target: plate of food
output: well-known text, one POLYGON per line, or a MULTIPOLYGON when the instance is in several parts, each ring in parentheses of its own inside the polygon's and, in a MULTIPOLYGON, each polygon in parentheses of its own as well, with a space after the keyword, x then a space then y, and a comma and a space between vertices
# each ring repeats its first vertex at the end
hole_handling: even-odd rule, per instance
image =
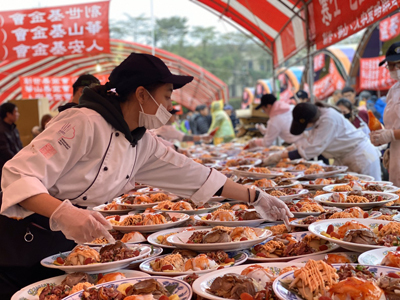
POLYGON ((346 249, 357 252, 363 252, 367 250, 393 246, 398 246, 400 235, 400 222, 371 219, 362 219, 346 218, 344 219, 335 219, 319 221, 309 225, 308 230, 322 238, 337 244, 346 249))
POLYGON ((242 250, 250 247, 267 239, 272 233, 271 231, 259 228, 243 227, 236 227, 234 228, 221 226, 217 226, 210 229, 197 230, 189 232, 182 232, 168 237, 167 241, 178 248, 189 249, 196 251, 212 251, 216 249, 227 251, 242 250))
POLYGON ((289 201, 295 198, 299 198, 303 196, 309 192, 307 189, 287 188, 278 188, 274 187, 276 188, 267 189, 263 189, 265 192, 282 200, 283 201, 289 201))
POLYGON ((351 181, 358 181, 364 183, 372 181, 375 181, 375 178, 371 176, 367 175, 360 174, 352 172, 347 172, 349 173, 344 173, 338 174, 331 176, 334 181, 335 179, 335 183, 347 183, 351 181))
MULTIPOLYGON (((135 244, 147 241, 146 237, 141 233, 136 231, 132 231, 128 233, 114 232, 113 230, 111 233, 116 241, 120 241, 126 244, 135 244)), ((106 238, 102 237, 103 238, 97 238, 93 240, 93 241, 89 243, 85 243, 85 245, 96 247, 109 244, 108 240, 106 238)))
POLYGON ((129 278, 115 281, 94 286, 86 291, 78 292, 63 299, 68 300, 81 300, 104 299, 119 299, 154 300, 158 299, 185 300, 190 300, 192 296, 192 290, 186 282, 173 278, 158 276, 152 276, 151 278, 145 277, 129 278))
POLYGON ((254 246, 247 251, 249 256, 248 261, 261 261, 265 262, 280 261, 288 261, 300 257, 312 256, 316 254, 331 252, 339 248, 339 246, 333 243, 327 241, 315 235, 308 231, 304 232, 286 233, 281 235, 273 236, 261 243, 254 246))
POLYGON ((386 247, 378 249, 370 250, 363 253, 359 256, 359 264, 375 265, 379 265, 400 268, 400 256, 399 247, 395 246, 396 247, 386 247))
POLYGON ((212 227, 206 226, 200 226, 196 227, 190 226, 192 227, 172 228, 156 232, 152 234, 147 237, 147 241, 151 244, 157 246, 165 248, 175 249, 176 247, 167 241, 167 238, 172 235, 174 235, 180 232, 191 231, 202 229, 208 229, 212 227))
POLYGON ((268 168, 260 167, 252 167, 244 166, 242 167, 235 167, 231 168, 234 174, 241 176, 260 179, 265 178, 273 178, 284 175, 282 172, 276 172, 272 171, 268 168))
POLYGON ((318 203, 317 202, 307 198, 299 201, 294 201, 287 204, 291 212, 293 213, 294 217, 299 218, 310 216, 310 215, 315 216, 331 211, 339 212, 342 210, 339 208, 326 206, 322 206, 318 203))
POLYGON ((135 210, 136 209, 128 206, 122 205, 117 201, 112 201, 111 203, 99 205, 100 206, 93 207, 93 210, 96 211, 106 214, 125 214, 133 210, 135 210))
POLYGON ((189 219, 189 215, 181 213, 163 212, 161 213, 141 213, 133 215, 117 216, 108 216, 107 219, 112 225, 114 230, 125 232, 129 232, 133 230, 141 232, 153 232, 171 227, 175 227, 183 223, 189 219))
POLYGON ((143 188, 132 194, 126 194, 120 197, 113 199, 113 202, 117 203, 126 207, 131 209, 129 210, 143 210, 147 208, 151 208, 159 202, 165 201, 167 200, 171 201, 175 201, 179 199, 179 197, 175 195, 153 188, 143 188))
POLYGON ((309 225, 313 223, 318 221, 331 219, 352 218, 358 218, 362 219, 366 218, 375 219, 381 217, 382 213, 378 211, 365 211, 358 207, 353 207, 342 210, 334 207, 325 207, 327 211, 324 213, 317 215, 311 215, 298 219, 291 221, 290 224, 291 225, 298 227, 308 228, 309 225))
POLYGON ((349 183, 345 184, 337 184, 329 185, 324 187, 323 190, 329 192, 340 192, 361 191, 368 191, 379 192, 392 193, 398 191, 399 189, 398 187, 391 185, 385 185, 373 182, 361 183, 359 183, 355 181, 350 181, 349 183))
POLYGON ((127 266, 135 260, 142 258, 151 253, 151 247, 142 245, 143 246, 130 245, 128 246, 119 241, 114 244, 107 245, 100 248, 93 248, 83 245, 78 245, 71 251, 65 252, 47 257, 42 260, 41 263, 44 267, 50 268, 59 269, 68 273, 77 272, 95 273, 104 272, 109 272, 123 268, 127 266))
POLYGON ((206 213, 210 211, 214 210, 222 206, 222 203, 214 202, 207 202, 200 206, 196 205, 192 200, 188 199, 183 199, 176 202, 172 202, 168 200, 159 203, 152 208, 157 212, 170 211, 180 211, 185 213, 189 215, 206 213))
POLYGON ((249 296, 253 299, 272 299, 272 284, 278 276, 285 273, 304 266, 304 264, 282 263, 276 262, 274 263, 260 263, 256 265, 243 265, 215 271, 204 275, 194 281, 192 287, 194 292, 198 295, 207 299, 215 300, 240 299, 250 299, 249 296), (256 295, 262 296, 263 298, 256 297, 256 295), (246 296, 246 298, 241 298, 246 296))
POLYGON ((388 203, 399 199, 399 195, 389 193, 373 192, 355 191, 350 192, 331 193, 319 195, 314 197, 314 200, 324 205, 335 206, 341 208, 347 208, 355 206, 365 209, 369 209, 375 207, 383 206, 388 203))
POLYGON ((188 275, 194 273, 199 274, 211 272, 221 268, 227 268, 244 263, 247 259, 248 255, 242 251, 225 252, 221 250, 204 253, 201 254, 191 250, 179 249, 175 249, 172 253, 155 258, 148 259, 140 264, 140 269, 144 272, 154 275, 170 276, 183 275, 188 275))
POLYGON ((300 181, 300 184, 305 188, 311 190, 320 190, 329 185, 331 185, 335 183, 336 182, 332 179, 320 178, 318 178, 314 180, 304 181, 300 181))
POLYGON ((285 273, 277 278, 273 284, 273 289, 276 295, 280 299, 296 300, 307 299, 340 299, 353 299, 374 300, 397 299, 400 288, 397 284, 393 284, 394 278, 398 278, 399 269, 390 267, 350 264, 338 264, 330 265, 320 260, 316 261, 311 259, 307 262, 305 266, 297 270, 285 273))
POLYGON ((257 165, 262 163, 262 161, 261 159, 257 159, 238 157, 240 158, 237 158, 229 159, 225 161, 220 163, 222 165, 226 167, 248 166, 252 166, 257 165))
POLYGON ((348 168, 347 166, 325 166, 318 164, 312 164, 305 170, 304 171, 303 178, 310 179, 324 178, 327 177, 337 174, 345 172, 348 168))
POLYGON ((309 259, 317 260, 321 260, 327 263, 333 265, 331 264, 353 263, 357 263, 360 253, 352 252, 331 252, 329 253, 324 253, 316 254, 311 256, 294 259, 289 262, 294 263, 302 263, 306 264, 309 259))
POLYGON ((90 287, 94 285, 126 278, 143 277, 150 277, 150 275, 140 271, 128 270, 124 269, 117 272, 110 273, 90 274, 79 272, 62 275, 42 280, 31 284, 21 289, 12 296, 11 300, 38 300, 41 294, 47 295, 48 299, 52 297, 56 298, 60 292, 66 296, 77 292, 83 289, 83 287, 90 287))
POLYGON ((267 178, 259 179, 255 179, 244 177, 239 177, 236 181, 237 183, 245 185, 254 185, 260 188, 260 189, 269 188, 279 187, 280 188, 295 187, 299 185, 299 181, 293 179, 281 177, 277 177, 273 179, 265 179, 267 178))
POLYGON ((202 221, 206 223, 211 226, 226 226, 230 227, 239 226, 257 226, 267 220, 261 217, 259 213, 254 210, 239 210, 235 211, 231 210, 219 209, 219 210, 206 214, 202 214, 194 216, 195 220, 202 221))

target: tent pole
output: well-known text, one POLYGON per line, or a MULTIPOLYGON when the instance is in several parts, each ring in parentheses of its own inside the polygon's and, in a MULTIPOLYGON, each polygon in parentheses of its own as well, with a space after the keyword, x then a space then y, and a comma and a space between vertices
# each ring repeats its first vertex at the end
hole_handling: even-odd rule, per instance
POLYGON ((276 90, 276 72, 274 64, 275 50, 275 41, 273 41, 272 46, 272 94, 277 95, 276 90))
POLYGON ((155 30, 154 13, 153 4, 153 0, 150 0, 151 12, 151 19, 152 35, 152 54, 154 57, 155 53, 155 30))
POLYGON ((309 96, 310 102, 313 103, 315 102, 314 93, 313 95, 314 75, 313 54, 311 48, 312 48, 312 44, 310 40, 310 25, 309 27, 310 19, 308 9, 308 4, 307 2, 303 0, 304 5, 305 9, 304 8, 305 13, 306 25, 307 48, 308 64, 307 62, 308 68, 308 72, 309 96))

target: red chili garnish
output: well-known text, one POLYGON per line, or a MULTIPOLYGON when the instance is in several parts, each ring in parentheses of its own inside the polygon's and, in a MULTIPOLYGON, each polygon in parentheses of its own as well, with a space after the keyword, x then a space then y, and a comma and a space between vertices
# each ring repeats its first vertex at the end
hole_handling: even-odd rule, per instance
POLYGON ((378 227, 378 231, 379 231, 383 228, 383 224, 380 224, 378 227))
POLYGON ((211 214, 208 214, 206 217, 207 221, 208 220, 212 218, 211 214))
POLYGON ((110 210, 106 207, 105 206, 103 210, 108 211, 106 210, 110 210))
POLYGON ((328 249, 327 245, 320 245, 319 248, 320 251, 323 251, 328 249))
POLYGON ((333 232, 330 234, 331 236, 332 237, 339 239, 341 238, 339 234, 335 232, 333 232))
POLYGON ((103 274, 101 273, 99 273, 97 277, 97 281, 99 281, 102 277, 103 279, 103 274))
POLYGON ((320 296, 318 300, 332 300, 332 298, 325 296, 321 296, 321 298, 320 296))
POLYGON ((265 254, 260 252, 261 253, 257 253, 256 256, 263 257, 267 257, 265 254))
POLYGON ((262 245, 256 245, 255 247, 254 245, 254 249, 256 252, 259 251, 262 247, 262 245))
POLYGON ((331 234, 334 230, 334 226, 331 224, 330 224, 327 229, 326 232, 327 234, 331 234))
POLYGON ((369 216, 369 215, 366 211, 363 216, 364 218, 368 218, 369 216))
POLYGON ((129 294, 127 293, 134 287, 132 285, 128 286, 125 290, 125 294, 129 294))
POLYGON ((156 261, 154 262, 157 262, 161 260, 158 258, 154 260, 156 261))
POLYGON ((396 248, 396 251, 400 251, 400 246, 396 248))
POLYGON ((176 222, 178 219, 175 217, 173 217, 171 218, 172 222, 176 222))
POLYGON ((87 265, 95 262, 94 261, 92 258, 86 258, 84 262, 84 265, 87 265))
POLYGON ((400 278, 400 274, 399 276, 397 273, 388 273, 387 276, 393 278, 400 278))
POLYGON ((222 269, 224 269, 224 266, 221 266, 217 268, 217 270, 222 269))
POLYGON ((165 209, 169 209, 169 206, 167 205, 164 206, 165 209))
POLYGON ((61 257, 57 257, 56 261, 58 262, 56 263, 63 264, 64 264, 64 259, 61 257))
POLYGON ((243 237, 239 240, 242 241, 246 241, 249 240, 245 237, 243 237))
POLYGON ((194 244, 194 242, 192 241, 187 241, 188 244, 194 244))
POLYGON ((114 217, 114 220, 119 222, 120 220, 120 215, 119 217, 118 215, 114 217))
POLYGON ((173 270, 173 266, 171 265, 166 265, 161 268, 162 271, 167 270, 173 270))
POLYGON ((239 216, 238 221, 243 221, 243 219, 244 218, 240 217, 239 216))
POLYGON ((140 251, 138 250, 137 250, 133 252, 133 255, 136 256, 140 255, 140 251))
POLYGON ((163 295, 158 299, 161 300, 169 300, 169 298, 167 296, 163 295))
POLYGON ((248 293, 243 293, 240 295, 240 299, 243 300, 254 300, 253 296, 252 296, 248 293))

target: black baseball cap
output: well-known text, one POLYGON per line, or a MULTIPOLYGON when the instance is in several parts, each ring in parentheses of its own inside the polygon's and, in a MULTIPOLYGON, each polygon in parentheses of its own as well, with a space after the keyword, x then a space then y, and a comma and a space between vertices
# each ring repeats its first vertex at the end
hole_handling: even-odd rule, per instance
POLYGON ((131 53, 124 61, 110 73, 108 86, 111 88, 115 88, 117 93, 121 95, 126 95, 140 86, 144 86, 159 83, 169 83, 173 84, 173 89, 178 89, 182 87, 193 80, 192 76, 177 75, 172 74, 164 62, 159 58, 150 54, 136 53, 131 53))
POLYGON ((72 86, 76 89, 76 88, 81 87, 89 86, 93 83, 96 84, 100 84, 100 81, 94 76, 90 74, 85 74, 80 76, 79 76, 72 86))
POLYGON ((277 99, 276 98, 273 94, 265 94, 261 97, 261 101, 260 103, 255 109, 255 110, 259 110, 259 109, 268 105, 269 104, 274 104, 277 99))
POLYGON ((293 118, 290 130, 291 135, 299 135, 303 133, 307 126, 310 121, 316 116, 318 112, 318 108, 314 104, 308 103, 298 103, 294 108, 292 112, 293 118))
POLYGON ((384 60, 382 60, 379 64, 379 66, 381 66, 386 62, 391 62, 400 61, 400 42, 396 42, 391 45, 386 52, 386 56, 384 60))
MULTIPOLYGON (((298 99, 308 99, 308 97, 309 97, 307 92, 303 90, 298 90, 295 94, 298 99)), ((294 99, 295 97, 293 96, 289 99, 294 99)))
POLYGON ((181 111, 179 110, 178 110, 174 108, 170 111, 168 112, 171 113, 173 115, 174 115, 179 112, 181 111))

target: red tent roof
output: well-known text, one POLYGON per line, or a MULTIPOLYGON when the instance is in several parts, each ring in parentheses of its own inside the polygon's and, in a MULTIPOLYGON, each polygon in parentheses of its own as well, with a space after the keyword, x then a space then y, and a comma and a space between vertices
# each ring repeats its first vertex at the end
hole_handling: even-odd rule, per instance
MULTIPOLYGON (((0 103, 6 100, 17 99, 21 99, 21 91, 18 76, 77 76, 84 73, 99 74, 109 74, 116 65, 117 65, 132 52, 145 53, 151 53, 152 49, 148 46, 126 41, 110 39, 111 53, 92 56, 79 55, 72 55, 61 57, 53 57, 22 59, 11 61, 2 61, 0 64, 0 103), (96 71, 97 64, 101 66, 101 72, 96 71)), ((173 100, 191 109, 195 109, 198 104, 210 104, 212 100, 223 99, 228 102, 228 91, 225 83, 208 71, 188 60, 164 50, 155 48, 155 55, 162 59, 167 65, 173 73, 177 74, 194 76, 194 80, 189 84, 173 93, 173 100)))

